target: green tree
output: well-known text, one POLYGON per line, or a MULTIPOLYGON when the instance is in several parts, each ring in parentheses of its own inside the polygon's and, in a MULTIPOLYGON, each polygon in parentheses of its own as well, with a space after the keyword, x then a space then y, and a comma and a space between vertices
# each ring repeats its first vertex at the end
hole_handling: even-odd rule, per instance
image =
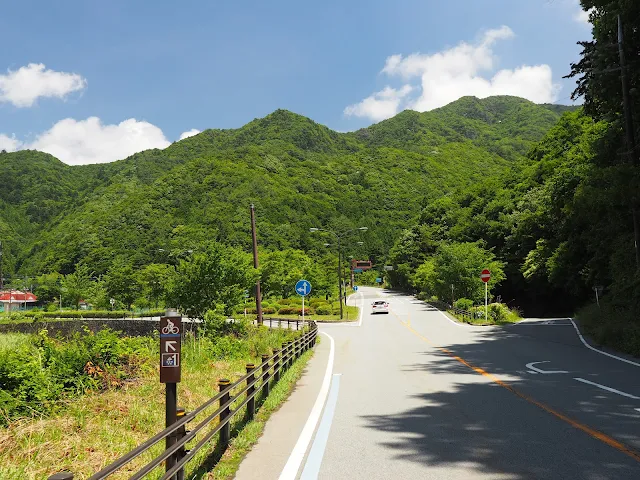
POLYGON ((337 274, 333 273, 326 265, 315 260, 301 250, 287 249, 285 250, 268 252, 262 255, 261 268, 261 287, 264 296, 276 296, 282 298, 287 298, 295 294, 294 287, 297 281, 303 278, 309 281, 312 285, 314 295, 324 295, 333 291, 332 278, 337 278, 337 274))
POLYGON ((437 296, 442 299, 451 298, 451 285, 453 285, 455 296, 480 301, 484 299, 484 284, 479 278, 482 270, 486 268, 491 271, 491 279, 489 285, 489 291, 505 279, 502 262, 498 261, 493 253, 476 243, 453 243, 440 245, 435 256, 433 269, 435 277, 433 287, 437 296))
POLYGON ((165 299, 172 277, 175 273, 175 267, 165 264, 150 264, 141 269, 139 276, 143 291, 143 295, 148 301, 150 305, 158 308, 160 301, 165 299))
POLYGON ((415 272, 410 279, 411 285, 420 291, 431 295, 435 295, 437 290, 436 286, 437 282, 436 264, 433 258, 429 258, 417 268, 415 272))
POLYGON ((38 276, 35 281, 34 293, 38 298, 38 302, 41 304, 47 304, 58 301, 61 292, 63 276, 56 272, 45 274, 38 276))
POLYGON ((108 272, 104 277, 105 287, 107 294, 111 297, 123 303, 129 310, 139 294, 140 290, 140 285, 136 273, 131 265, 122 261, 116 261, 111 267, 108 272))
POLYGON ((202 253, 195 253, 190 260, 181 260, 171 283, 169 294, 172 304, 187 316, 203 319, 207 311, 222 307, 227 315, 231 314, 234 308, 242 303, 244 299, 244 291, 253 287, 259 276, 258 272, 251 266, 251 256, 238 248, 226 246, 218 243, 213 243, 202 253))
POLYGON ((91 277, 93 275, 88 266, 84 264, 80 264, 73 273, 68 274, 63 277, 61 290, 65 303, 71 303, 77 309, 81 300, 83 300, 89 292, 92 282, 91 277))

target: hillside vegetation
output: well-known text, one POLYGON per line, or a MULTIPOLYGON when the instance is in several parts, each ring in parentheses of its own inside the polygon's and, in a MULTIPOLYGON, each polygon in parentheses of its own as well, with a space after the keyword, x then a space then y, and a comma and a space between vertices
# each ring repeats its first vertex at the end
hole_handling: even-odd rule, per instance
POLYGON ((0 196, 0 232, 6 241, 5 269, 11 274, 36 275, 49 272, 72 273, 80 262, 89 265, 95 275, 107 273, 114 262, 126 262, 137 268, 152 263, 168 262, 167 251, 202 248, 210 239, 248 249, 250 245, 248 205, 255 203, 261 244, 268 249, 295 248, 323 256, 325 238, 308 233, 309 226, 344 228, 367 225, 366 251, 351 251, 383 260, 401 230, 416 219, 423 206, 460 187, 522 167, 527 150, 560 118, 557 110, 512 97, 496 97, 480 100, 467 96, 441 109, 424 113, 406 111, 393 118, 354 133, 340 134, 292 112, 280 110, 235 130, 211 130, 175 143, 164 150, 149 150, 110 164, 68 167, 47 154, 30 151, 0 154, 0 169, 12 172, 12 189, 0 196))

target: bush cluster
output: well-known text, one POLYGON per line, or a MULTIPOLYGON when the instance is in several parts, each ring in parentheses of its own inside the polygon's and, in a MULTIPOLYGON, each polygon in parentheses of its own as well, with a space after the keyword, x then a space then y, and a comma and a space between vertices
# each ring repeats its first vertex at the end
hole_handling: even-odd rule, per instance
POLYGON ((454 306, 459 309, 462 310, 468 311, 472 308, 474 303, 473 300, 472 300, 465 298, 459 298, 459 299, 455 301, 454 306))
MULTIPOLYGON (((285 315, 302 315, 302 311, 301 298, 297 297, 296 298, 278 299, 267 299, 262 301, 262 310, 263 314, 270 315, 276 314, 285 315)), ((339 314, 339 308, 333 306, 332 302, 328 301, 323 298, 317 298, 313 297, 305 301, 305 315, 324 315, 339 314)), ((245 310, 244 306, 237 307, 234 312, 237 316, 243 314, 245 310)), ((256 314, 257 310, 254 305, 245 309, 248 314, 256 314)))
POLYGON ((63 319, 81 319, 104 318, 109 318, 114 319, 128 317, 164 316, 165 310, 157 311, 152 311, 144 313, 133 313, 129 311, 116 311, 84 310, 72 310, 66 311, 62 311, 55 312, 43 311, 32 311, 20 312, 21 315, 27 318, 36 319, 36 320, 62 318, 63 319))
POLYGON ((137 376, 143 368, 151 368, 157 343, 149 337, 122 338, 113 330, 102 330, 96 333, 88 331, 77 333, 68 341, 61 341, 48 336, 46 330, 42 330, 38 335, 12 336, 21 339, 10 344, 1 342, 8 337, 0 337, 0 405, 0 422, 6 422, 19 416, 43 413, 52 410, 59 399, 85 393, 119 387, 125 379, 137 376))

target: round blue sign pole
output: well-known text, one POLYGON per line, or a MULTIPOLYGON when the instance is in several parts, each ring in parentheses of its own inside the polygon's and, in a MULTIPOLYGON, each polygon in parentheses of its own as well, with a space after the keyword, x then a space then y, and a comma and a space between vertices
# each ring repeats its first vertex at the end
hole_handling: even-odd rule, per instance
POLYGON ((309 281, 304 280, 299 280, 296 284, 295 288, 296 292, 302 297, 302 325, 304 330, 305 322, 305 296, 311 292, 311 285, 309 281))

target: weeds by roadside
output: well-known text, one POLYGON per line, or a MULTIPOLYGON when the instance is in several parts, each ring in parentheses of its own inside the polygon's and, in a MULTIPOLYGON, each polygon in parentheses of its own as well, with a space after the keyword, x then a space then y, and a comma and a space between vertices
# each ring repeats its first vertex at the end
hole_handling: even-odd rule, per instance
POLYGON ((601 302, 600 306, 593 304, 585 307, 578 312, 576 316, 585 333, 598 345, 610 347, 619 351, 640 357, 640 321, 637 315, 625 308, 613 306, 607 302, 601 302))

